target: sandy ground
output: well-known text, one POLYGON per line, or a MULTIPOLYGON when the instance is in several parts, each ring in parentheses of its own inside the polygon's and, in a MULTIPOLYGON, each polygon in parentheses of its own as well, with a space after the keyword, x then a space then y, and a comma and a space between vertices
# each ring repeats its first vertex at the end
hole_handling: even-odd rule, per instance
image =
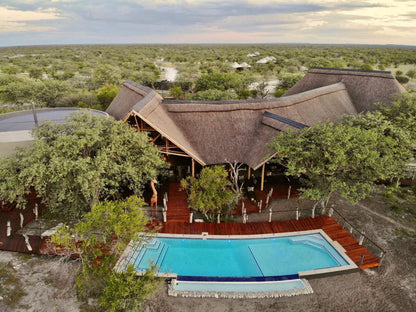
POLYGON ((163 71, 164 75, 164 79, 168 81, 173 82, 175 81, 178 73, 178 70, 176 68, 170 67, 160 67, 163 71))
MULTIPOLYGON (((160 290, 155 297, 149 300, 144 311, 174 312, 179 311, 260 311, 264 312, 273 311, 416 311, 416 239, 402 234, 397 229, 398 223, 415 230, 416 226, 407 217, 395 215, 383 202, 381 196, 376 196, 372 199, 364 201, 354 207, 341 198, 335 198, 328 204, 339 210, 356 226, 361 229, 378 244, 388 252, 380 268, 361 271, 350 274, 309 280, 314 292, 314 294, 270 299, 241 299, 177 298, 167 296, 165 288, 160 290)), ((0 299, 0 311, 55 311, 70 312, 81 311, 71 288, 77 263, 62 262, 59 258, 22 255, 8 252, 0 252, 0 264, 11 263, 17 276, 21 279, 27 293, 14 308, 7 307, 0 299)), ((308 202, 298 202, 294 200, 278 200, 272 203, 275 207, 308 206, 308 202)), ((265 219, 263 215, 252 215, 250 220, 265 219)))

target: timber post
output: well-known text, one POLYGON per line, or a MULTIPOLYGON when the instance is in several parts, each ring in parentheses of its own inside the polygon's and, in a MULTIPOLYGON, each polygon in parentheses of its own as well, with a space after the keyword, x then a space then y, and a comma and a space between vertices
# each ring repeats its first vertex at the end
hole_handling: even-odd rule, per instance
POLYGON ((263 191, 264 189, 264 181, 265 169, 265 165, 264 163, 262 167, 261 182, 261 186, 260 190, 263 191))
POLYGON ((196 177, 195 176, 195 161, 192 157, 192 178, 196 177))

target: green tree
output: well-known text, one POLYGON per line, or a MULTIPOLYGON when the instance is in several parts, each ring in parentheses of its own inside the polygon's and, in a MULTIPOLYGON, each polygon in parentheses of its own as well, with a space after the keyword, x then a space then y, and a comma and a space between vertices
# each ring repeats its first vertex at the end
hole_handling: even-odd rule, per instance
MULTIPOLYGON (((402 142, 408 142, 407 134, 391 129, 391 135, 385 135, 386 127, 378 126, 376 128, 364 127, 365 120, 350 121, 336 125, 329 123, 318 123, 311 128, 307 128, 300 131, 293 131, 283 132, 272 140, 270 147, 277 152, 276 160, 287 167, 287 174, 302 179, 307 186, 303 189, 302 197, 323 202, 328 200, 334 191, 354 203, 368 196, 374 183, 379 180, 394 177, 401 172, 409 155, 406 146, 396 159, 395 151, 400 150, 402 142)), ((378 124, 377 117, 366 119, 378 124)))
POLYGON ((409 132, 412 138, 416 138, 416 95, 412 94, 405 93, 397 96, 391 105, 385 105, 379 102, 378 106, 382 114, 397 127, 404 129, 409 132))
POLYGON ((366 63, 366 64, 361 65, 360 68, 362 70, 372 71, 373 70, 373 66, 369 64, 366 63))
POLYGON ((40 68, 36 66, 31 66, 28 71, 29 71, 29 75, 31 78, 38 79, 42 78, 43 70, 40 68))
POLYGON ((6 85, 0 86, 0 97, 3 102, 20 104, 27 103, 31 101, 33 97, 33 88, 31 83, 23 82, 12 82, 6 85))
POLYGON ((46 123, 34 130, 35 139, 32 147, 20 151, 12 157, 3 160, 0 165, 0 197, 11 202, 17 202, 18 207, 24 207, 26 202, 25 195, 34 189, 48 207, 48 212, 52 214, 68 220, 76 219, 89 210, 100 200, 121 198, 126 191, 137 194, 141 191, 144 184, 154 178, 165 165, 158 150, 149 142, 146 134, 138 132, 127 125, 110 118, 92 115, 86 112, 71 115, 64 124, 46 123))
POLYGON ((97 108, 102 110, 105 111, 115 97, 119 92, 120 88, 114 85, 107 85, 97 90, 97 98, 99 105, 97 108))
POLYGON ((132 265, 127 266, 126 271, 118 272, 114 270, 118 257, 125 249, 131 240, 141 243, 146 237, 142 235, 138 237, 137 233, 144 233, 151 234, 146 226, 148 220, 144 215, 141 207, 145 202, 134 195, 124 201, 110 201, 97 203, 92 210, 83 216, 82 220, 71 227, 62 227, 51 237, 51 241, 59 253, 69 255, 74 253, 78 254, 82 264, 76 279, 75 289, 80 300, 91 298, 98 298, 100 306, 106 311, 138 311, 144 300, 157 290, 160 285, 153 273, 154 267, 146 271, 143 277, 137 276, 132 265))
POLYGON ((178 87, 170 88, 169 90, 169 94, 176 99, 180 99, 184 92, 183 91, 181 87, 179 85, 178 87))
POLYGON ((97 67, 94 71, 93 76, 93 86, 98 88, 107 85, 119 85, 121 81, 121 76, 119 68, 111 65, 109 64, 105 64, 107 65, 101 65, 97 67))
POLYGON ((412 79, 415 78, 416 74, 416 70, 412 69, 410 70, 406 73, 407 76, 412 79))
POLYGON ((231 189, 231 183, 228 178, 228 173, 223 166, 216 165, 218 166, 204 167, 201 172, 199 178, 187 177, 189 178, 181 180, 181 184, 188 192, 188 200, 191 208, 200 212, 204 215, 209 222, 214 222, 217 218, 218 215, 227 215, 230 210, 235 206, 237 197, 231 189))
POLYGON ((57 106, 57 104, 61 98, 67 95, 72 93, 74 91, 73 87, 69 83, 65 81, 49 80, 42 80, 44 81, 39 81, 34 84, 33 97, 34 102, 42 106, 53 107, 57 106))
POLYGON ((282 90, 287 90, 289 89, 297 83, 302 77, 301 75, 286 74, 282 74, 278 76, 279 83, 278 88, 282 90))
POLYGON ((402 84, 404 84, 408 82, 409 82, 409 78, 405 76, 402 76, 396 75, 396 77, 395 77, 398 82, 402 84))
POLYGON ((195 94, 191 95, 187 97, 192 100, 205 101, 217 101, 232 100, 236 98, 236 96, 234 92, 230 91, 223 91, 214 89, 210 89, 210 90, 201 91, 195 94))
POLYGON ((241 83, 241 80, 239 80, 237 75, 232 73, 218 73, 214 72, 209 74, 204 74, 199 77, 195 83, 195 91, 218 90, 223 91, 238 87, 241 83))

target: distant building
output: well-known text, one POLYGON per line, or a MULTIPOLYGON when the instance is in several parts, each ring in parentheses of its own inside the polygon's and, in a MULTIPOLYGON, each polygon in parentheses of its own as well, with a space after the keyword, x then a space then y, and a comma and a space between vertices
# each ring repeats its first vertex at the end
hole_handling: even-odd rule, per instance
POLYGON ((276 62, 277 59, 273 56, 267 56, 269 57, 265 57, 261 59, 256 62, 258 64, 266 64, 271 62, 275 63, 273 62, 276 62))
POLYGON ((244 62, 240 64, 236 62, 234 62, 231 66, 236 69, 239 70, 243 70, 249 68, 251 68, 251 65, 250 65, 245 62, 244 62))
POLYGON ((257 50, 256 52, 247 54, 247 57, 256 57, 260 55, 260 54, 257 50))

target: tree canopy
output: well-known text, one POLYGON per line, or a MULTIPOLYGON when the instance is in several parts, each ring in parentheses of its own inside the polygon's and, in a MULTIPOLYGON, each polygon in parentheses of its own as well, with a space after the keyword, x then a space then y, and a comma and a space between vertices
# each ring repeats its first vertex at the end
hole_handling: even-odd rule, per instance
POLYGON ((145 299, 158 289, 159 284, 153 273, 154 267, 148 269, 142 277, 137 276, 132 265, 127 266, 126 271, 115 272, 114 267, 119 256, 131 240, 140 243, 144 236, 139 237, 136 233, 144 233, 151 234, 146 226, 148 220, 144 215, 141 207, 145 202, 135 195, 123 201, 109 201, 96 203, 92 210, 83 216, 82 220, 71 227, 62 227, 52 236, 51 241, 55 244, 58 251, 69 255, 73 253, 78 254, 82 264, 77 276, 75 287, 79 299, 98 298, 100 306, 107 311, 139 311, 145 299))
POLYGON ((199 178, 187 177, 189 178, 181 180, 181 184, 188 192, 188 200, 191 208, 200 212, 206 217, 209 222, 214 222, 219 214, 222 215, 226 215, 234 206, 238 197, 234 193, 231 189, 231 183, 228 178, 228 173, 223 166, 216 165, 218 166, 204 167, 201 172, 199 178))
POLYGON ((332 193, 336 192, 354 203, 368 196, 374 183, 379 180, 400 176, 404 171, 404 166, 411 156, 411 143, 409 133, 396 127, 380 113, 376 112, 363 115, 345 117, 343 122, 336 125, 326 122, 319 123, 310 128, 306 128, 299 131, 292 131, 283 132, 272 140, 270 147, 277 152, 276 160, 287 167, 287 174, 300 178, 304 181, 306 186, 303 190, 303 197, 315 200, 328 200, 332 193))
POLYGON ((99 200, 112 199, 121 199, 125 193, 138 194, 144 185, 157 176, 165 164, 156 148, 150 143, 146 134, 138 132, 127 125, 110 117, 94 116, 87 112, 72 114, 65 123, 60 124, 51 122, 43 124, 34 130, 35 140, 32 147, 19 151, 13 156, 3 160, 0 165, 0 197, 11 202, 17 202, 18 207, 23 207, 26 201, 25 196, 33 189, 48 207, 48 212, 66 219, 78 218, 84 213, 90 210, 99 200))

